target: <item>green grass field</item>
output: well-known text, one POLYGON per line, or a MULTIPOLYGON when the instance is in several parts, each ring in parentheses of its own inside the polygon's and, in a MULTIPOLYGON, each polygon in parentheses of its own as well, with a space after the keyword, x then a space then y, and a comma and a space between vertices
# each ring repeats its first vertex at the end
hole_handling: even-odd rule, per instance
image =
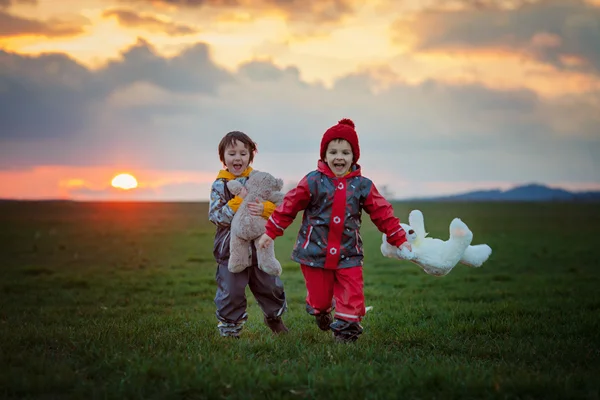
POLYGON ((214 316, 215 266, 212 256, 213 226, 207 221, 207 203, 148 203, 4 202, 0 204, 0 398, 280 399, 326 398, 331 399, 512 399, 598 399, 600 395, 600 208, 598 204, 467 204, 451 203, 395 204, 396 214, 404 220, 412 208, 422 209, 430 236, 447 239, 450 220, 459 215, 474 232, 474 243, 487 243, 494 249, 490 260, 478 270, 458 265, 449 275, 440 278, 427 275, 411 263, 383 258, 379 250, 381 237, 365 215, 362 235, 365 241, 365 289, 367 304, 375 308, 363 319, 365 333, 356 344, 336 344, 329 333, 320 331, 304 310, 305 289, 299 267, 289 259, 297 222, 276 243, 277 256, 282 261, 289 309, 284 318, 291 333, 274 337, 262 322, 262 314, 249 293, 249 318, 240 340, 219 337, 214 316))

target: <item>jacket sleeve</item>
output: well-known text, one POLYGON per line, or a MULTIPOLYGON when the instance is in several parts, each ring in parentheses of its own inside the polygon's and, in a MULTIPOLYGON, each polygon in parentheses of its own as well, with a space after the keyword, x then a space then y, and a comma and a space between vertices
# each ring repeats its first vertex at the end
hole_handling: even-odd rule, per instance
POLYGON ((265 219, 268 219, 276 208, 276 204, 270 201, 264 201, 263 204, 263 212, 261 216, 265 219))
POLYGON ((365 211, 369 214, 371 219, 379 230, 387 235, 387 241, 392 245, 398 247, 407 240, 405 231, 401 228, 400 221, 397 217, 395 217, 392 205, 379 193, 375 185, 372 183, 370 191, 364 204, 365 211))
POLYGON ((284 231, 294 220, 298 212, 305 209, 309 204, 311 197, 307 179, 304 177, 295 188, 289 191, 285 196, 282 203, 273 212, 266 223, 266 234, 273 239, 283 235, 284 231))
POLYGON ((209 211, 209 220, 215 225, 223 227, 230 226, 232 220, 235 213, 235 211, 225 198, 225 180, 219 179, 212 184, 210 196, 209 211))

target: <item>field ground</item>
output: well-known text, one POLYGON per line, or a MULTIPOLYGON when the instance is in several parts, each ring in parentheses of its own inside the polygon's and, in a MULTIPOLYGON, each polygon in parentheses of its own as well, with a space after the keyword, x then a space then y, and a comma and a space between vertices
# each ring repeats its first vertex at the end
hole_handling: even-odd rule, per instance
POLYGON ((305 289, 299 267, 288 259, 298 222, 276 241, 277 256, 284 265, 283 276, 290 308, 284 317, 291 333, 274 337, 263 324, 261 312, 249 293, 249 319, 239 340, 218 337, 214 315, 215 267, 212 256, 213 227, 207 220, 207 203, 135 203, 1 202, 0 211, 0 398, 16 398, 273 399, 284 398, 372 399, 391 398, 426 399, 512 399, 598 399, 600 395, 600 277, 600 208, 598 204, 516 203, 396 203, 396 214, 404 220, 412 208, 422 209, 430 236, 447 239, 450 220, 459 215, 475 233, 474 243, 488 243, 494 250, 489 262, 477 270, 458 265, 449 275, 439 278, 429 276, 410 263, 382 258, 379 249, 381 237, 365 215, 362 233, 366 248, 365 285, 367 304, 375 308, 362 320, 366 332, 355 345, 334 344, 330 334, 320 331, 304 310, 305 289))

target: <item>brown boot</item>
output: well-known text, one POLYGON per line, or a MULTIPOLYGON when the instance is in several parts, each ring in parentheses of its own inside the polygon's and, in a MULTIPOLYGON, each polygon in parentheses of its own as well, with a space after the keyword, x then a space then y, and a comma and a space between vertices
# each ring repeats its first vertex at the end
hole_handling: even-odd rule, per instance
POLYGON ((330 325, 333 321, 333 319, 331 313, 323 313, 315 315, 316 323, 321 330, 325 331, 330 330, 330 325))
POLYGON ((278 334, 283 333, 287 333, 289 330, 285 325, 281 317, 269 318, 265 316, 264 319, 265 324, 270 328, 273 333, 278 334))

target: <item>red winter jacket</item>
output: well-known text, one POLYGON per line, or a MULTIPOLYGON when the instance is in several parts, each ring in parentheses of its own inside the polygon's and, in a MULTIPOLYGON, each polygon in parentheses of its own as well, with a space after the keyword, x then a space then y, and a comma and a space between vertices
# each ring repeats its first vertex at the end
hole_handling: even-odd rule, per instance
POLYGON ((355 165, 350 173, 343 177, 336 177, 325 162, 319 161, 317 170, 309 173, 300 181, 297 187, 288 192, 282 203, 273 213, 266 224, 266 234, 274 239, 282 235, 284 230, 292 223, 298 212, 304 210, 302 223, 291 257, 294 261, 305 265, 330 269, 345 268, 363 265, 363 244, 360 235, 361 218, 363 209, 369 214, 373 222, 381 232, 386 233, 390 244, 398 246, 406 241, 405 233, 400 224, 400 220, 394 216, 391 204, 380 194, 371 180, 361 175, 360 166, 355 165))

